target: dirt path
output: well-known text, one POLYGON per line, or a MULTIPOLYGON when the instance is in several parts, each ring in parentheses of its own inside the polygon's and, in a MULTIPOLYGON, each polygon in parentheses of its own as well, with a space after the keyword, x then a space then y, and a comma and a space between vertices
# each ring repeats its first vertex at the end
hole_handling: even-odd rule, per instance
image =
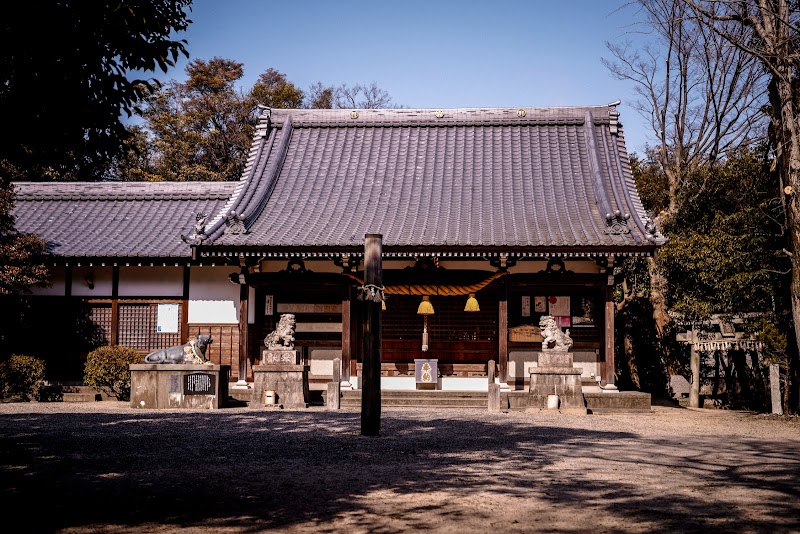
POLYGON ((78 405, 63 403, 0 405, 0 500, 7 511, 34 505, 39 513, 6 515, 5 524, 17 522, 12 532, 193 532, 396 532, 418 530, 461 532, 800 532, 800 420, 735 412, 655 407, 653 414, 576 416, 545 414, 383 409, 382 438, 360 437, 360 412, 222 410, 217 412, 139 411, 113 401, 78 405))

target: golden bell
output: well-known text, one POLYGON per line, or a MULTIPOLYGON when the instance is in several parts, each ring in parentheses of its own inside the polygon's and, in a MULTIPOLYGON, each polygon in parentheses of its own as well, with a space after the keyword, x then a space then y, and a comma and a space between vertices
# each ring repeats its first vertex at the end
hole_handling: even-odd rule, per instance
POLYGON ((474 293, 470 293, 469 297, 466 303, 464 310, 466 312, 476 312, 480 311, 479 305, 474 293))
POLYGON ((420 304, 418 308, 417 314, 424 315, 434 315, 434 309, 432 305, 428 296, 423 296, 420 304))

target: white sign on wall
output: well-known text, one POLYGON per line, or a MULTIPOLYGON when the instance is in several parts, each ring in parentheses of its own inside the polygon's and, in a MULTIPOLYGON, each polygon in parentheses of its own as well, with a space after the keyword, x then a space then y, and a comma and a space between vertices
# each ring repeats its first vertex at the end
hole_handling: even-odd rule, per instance
POLYGON ((157 333, 178 333, 179 329, 179 304, 158 304, 157 319, 157 333))

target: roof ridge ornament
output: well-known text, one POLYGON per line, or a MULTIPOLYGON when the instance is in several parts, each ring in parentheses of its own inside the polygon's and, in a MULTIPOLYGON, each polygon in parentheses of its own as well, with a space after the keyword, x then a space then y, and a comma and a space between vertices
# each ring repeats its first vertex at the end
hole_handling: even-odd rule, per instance
POLYGON ((619 100, 616 101, 608 104, 609 110, 609 128, 611 135, 618 135, 620 125, 618 119, 620 115, 616 108, 622 102, 619 100))
POLYGON ((208 215, 203 213, 195 213, 195 223, 193 227, 192 233, 187 236, 181 234, 181 239, 186 243, 190 245, 201 245, 208 237, 205 232, 206 223, 208 219, 208 215))
POLYGON ((617 235, 628 234, 632 231, 628 225, 628 220, 631 218, 629 213, 622 214, 618 209, 613 214, 609 213, 606 214, 606 223, 605 234, 610 235, 617 235))
POLYGON ((225 233, 231 235, 240 235, 248 233, 246 226, 245 221, 242 215, 234 212, 230 212, 225 218, 226 228, 225 233))

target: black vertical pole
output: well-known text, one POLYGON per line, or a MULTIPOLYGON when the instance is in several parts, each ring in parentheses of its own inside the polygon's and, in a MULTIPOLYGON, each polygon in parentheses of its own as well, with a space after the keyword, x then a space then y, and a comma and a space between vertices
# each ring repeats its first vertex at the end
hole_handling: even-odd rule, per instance
MULTIPOLYGON (((363 322, 364 358, 362 372, 361 435, 368 436, 379 436, 380 432, 381 402, 381 346, 382 342, 381 321, 381 302, 376 302, 364 297, 363 304, 363 322)), ((382 234, 365 234, 365 275, 364 282, 366 286, 382 287, 382 234)))

